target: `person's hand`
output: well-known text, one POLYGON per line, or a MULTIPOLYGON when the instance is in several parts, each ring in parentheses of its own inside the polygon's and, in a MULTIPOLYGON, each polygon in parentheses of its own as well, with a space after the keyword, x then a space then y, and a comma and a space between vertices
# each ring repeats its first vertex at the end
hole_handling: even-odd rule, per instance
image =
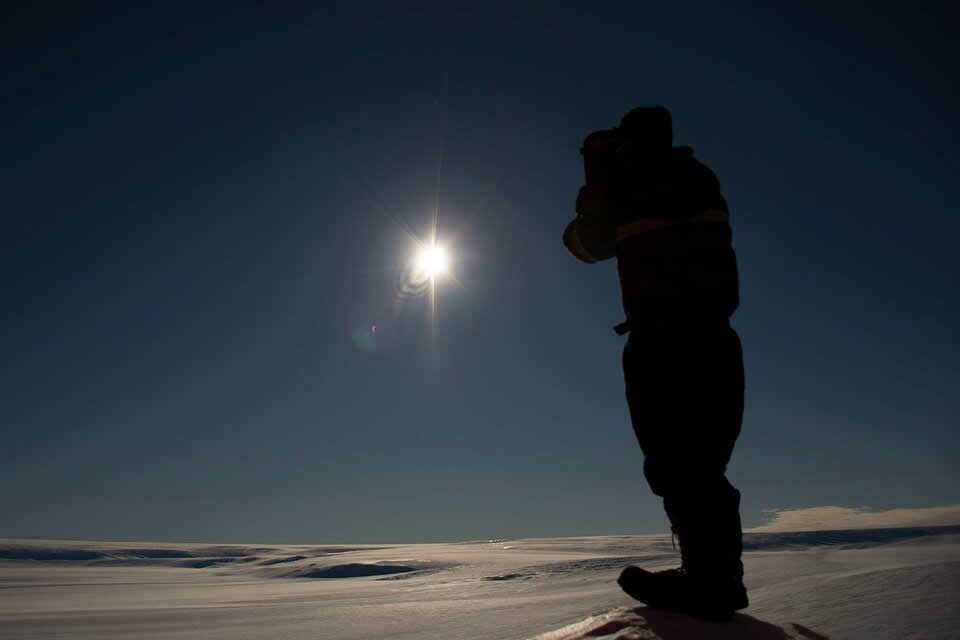
POLYGON ((614 204, 609 200, 606 187, 587 184, 580 188, 576 202, 577 217, 567 225, 563 235, 563 241, 568 250, 579 260, 589 263, 593 263, 616 256, 616 237, 614 204))
POLYGON ((610 196, 609 189, 604 185, 591 184, 587 183, 580 188, 576 199, 575 210, 579 215, 593 223, 613 225, 617 206, 610 196))

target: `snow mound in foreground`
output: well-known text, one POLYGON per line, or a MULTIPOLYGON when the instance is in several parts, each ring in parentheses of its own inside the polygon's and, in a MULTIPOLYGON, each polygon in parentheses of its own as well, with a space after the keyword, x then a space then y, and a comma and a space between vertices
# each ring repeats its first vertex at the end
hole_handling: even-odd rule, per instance
POLYGON ((758 620, 746 614, 736 614, 731 623, 710 623, 679 614, 661 611, 642 606, 632 608, 620 607, 591 617, 563 628, 536 636, 533 640, 698 640, 704 638, 715 640, 828 640, 828 638, 797 624, 776 625, 758 620))

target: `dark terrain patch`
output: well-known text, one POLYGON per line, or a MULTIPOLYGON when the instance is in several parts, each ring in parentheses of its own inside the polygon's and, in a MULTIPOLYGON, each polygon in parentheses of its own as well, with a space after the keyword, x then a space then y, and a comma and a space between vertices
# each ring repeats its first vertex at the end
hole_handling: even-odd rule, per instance
POLYGON ((498 576, 494 576, 484 577, 483 580, 488 581, 506 581, 520 579, 529 579, 534 577, 534 573, 512 573, 498 576))
POLYGON ((416 571, 416 567, 401 565, 380 565, 351 563, 349 564, 337 565, 320 569, 309 569, 295 573, 295 577, 330 579, 361 577, 405 573, 416 571))
POLYGON ((283 563, 287 563, 302 560, 307 558, 307 556, 299 555, 294 555, 296 556, 291 556, 280 558, 267 559, 260 563, 259 562, 260 566, 269 566, 283 563))

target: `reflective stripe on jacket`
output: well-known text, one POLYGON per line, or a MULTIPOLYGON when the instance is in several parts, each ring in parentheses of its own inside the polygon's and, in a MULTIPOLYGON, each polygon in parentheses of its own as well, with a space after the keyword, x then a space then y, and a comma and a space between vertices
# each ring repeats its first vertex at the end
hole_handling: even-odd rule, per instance
POLYGON ((727 212, 720 209, 708 209, 686 220, 641 219, 617 227, 617 265, 625 311, 634 321, 646 315, 673 314, 728 318, 739 304, 737 264, 731 241, 732 235, 727 212))
POLYGON ((624 309, 632 319, 666 315, 685 315, 691 319, 716 316, 729 317, 739 304, 737 267, 727 206, 716 177, 709 168, 695 160, 690 147, 674 147, 667 155, 651 159, 647 165, 633 167, 613 181, 586 185, 579 192, 576 204, 577 216, 564 231, 564 243, 577 259, 593 263, 616 255, 624 309))

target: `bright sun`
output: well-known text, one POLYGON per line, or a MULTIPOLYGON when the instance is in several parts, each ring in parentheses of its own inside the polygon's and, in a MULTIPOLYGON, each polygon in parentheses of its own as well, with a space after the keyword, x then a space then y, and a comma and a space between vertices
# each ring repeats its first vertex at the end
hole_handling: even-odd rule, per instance
POLYGON ((436 246, 429 246, 421 249, 417 257, 417 267, 419 271, 432 278, 445 273, 447 266, 447 256, 446 252, 442 247, 436 246))

